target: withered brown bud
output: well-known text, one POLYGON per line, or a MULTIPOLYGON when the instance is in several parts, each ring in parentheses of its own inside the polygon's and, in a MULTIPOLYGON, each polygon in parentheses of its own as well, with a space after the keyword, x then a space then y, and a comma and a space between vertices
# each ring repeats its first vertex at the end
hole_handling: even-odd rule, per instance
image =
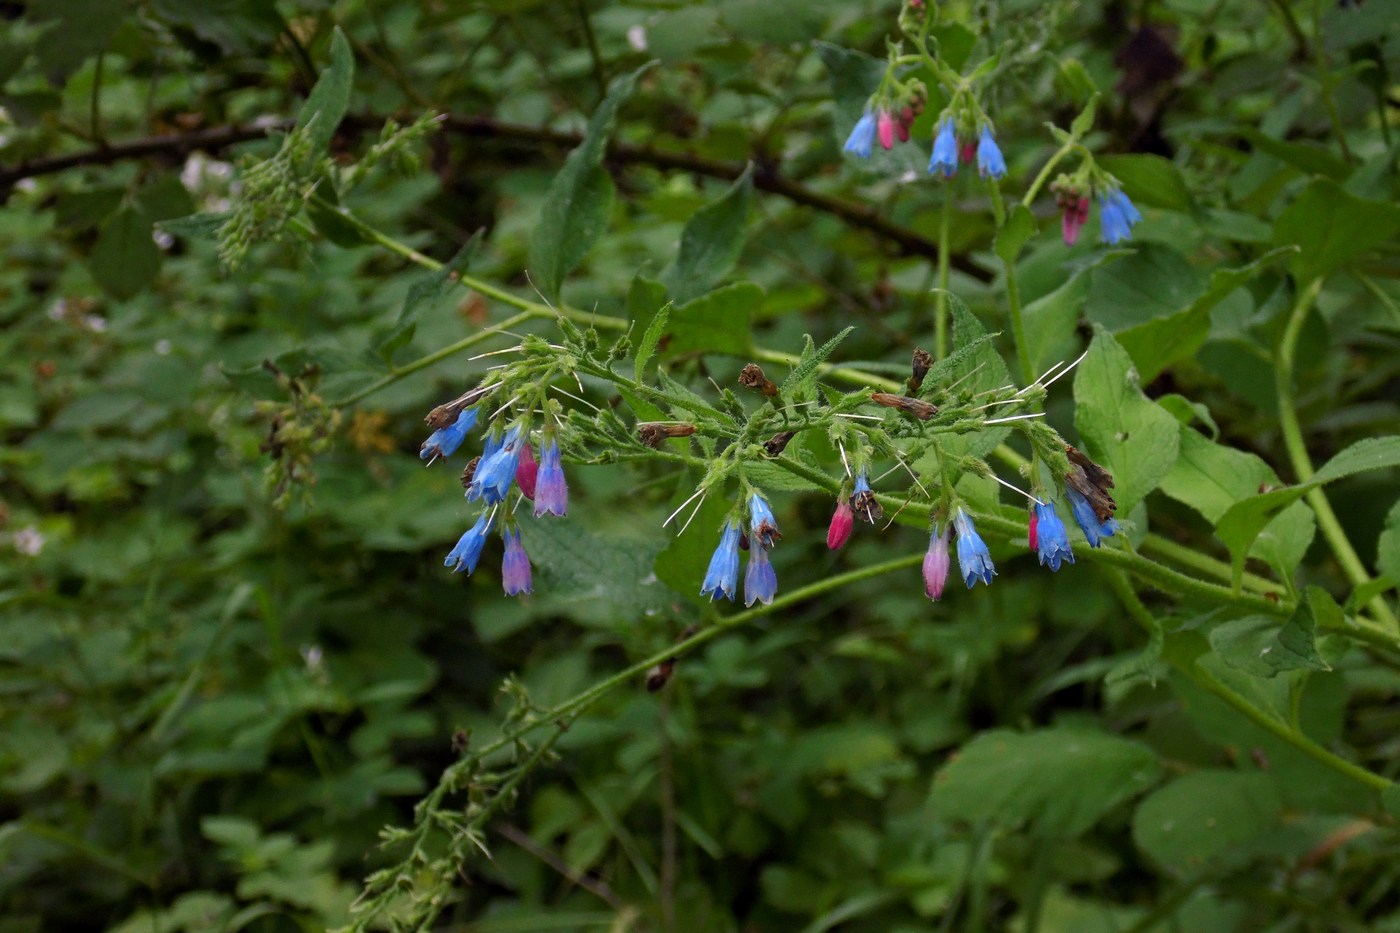
POLYGON ((672 657, 648 670, 645 682, 648 693, 656 693, 666 686, 673 675, 677 659, 672 657))
POLYGON ((454 731, 451 741, 451 748, 454 753, 460 755, 467 750, 470 740, 470 731, 459 728, 454 731))
POLYGON ((692 436, 696 431, 696 425, 685 423, 671 423, 651 422, 638 424, 638 435, 643 444, 652 448, 659 449, 663 441, 668 438, 692 436))
POLYGON ((911 376, 907 383, 910 393, 917 393, 923 384, 924 379, 932 365, 933 361, 932 356, 925 350, 921 348, 915 348, 912 359, 911 376))
POLYGON ((855 517, 869 524, 874 524, 882 519, 884 515, 883 508, 876 499, 874 492, 868 489, 853 494, 850 501, 855 517))
POLYGON ((883 406, 897 409, 920 420, 929 420, 937 414, 939 409, 933 405, 918 399, 881 392, 874 392, 871 397, 872 401, 883 406))
POLYGON ((460 478, 461 484, 464 489, 470 487, 474 477, 475 472, 481 460, 480 456, 474 458, 465 466, 460 478))
MULTIPOLYGON (((677 656, 673 656, 652 667, 646 674, 646 687, 648 692, 655 693, 662 689, 670 681, 679 658, 677 656)), ((683 630, 676 638, 677 643, 683 642, 695 634, 698 630, 697 626, 692 625, 683 630)))
POLYGON ((1115 485, 1112 475, 1071 445, 1066 445, 1066 454, 1072 465, 1065 477, 1065 482, 1088 501, 1100 523, 1113 517, 1117 506, 1108 490, 1115 485))
POLYGON ((796 433, 795 431, 786 431, 776 434, 764 443, 764 447, 768 455, 772 457, 776 457, 780 455, 796 433))
POLYGON ((751 363, 744 366, 739 375, 738 382, 742 387, 761 390, 765 396, 772 397, 778 394, 778 386, 767 378, 763 370, 757 364, 751 363))
POLYGON ((448 427, 455 423, 462 410, 474 403, 486 394, 487 390, 483 388, 477 388, 471 390, 455 399, 437 406, 431 410, 425 418, 426 424, 434 430, 448 427))

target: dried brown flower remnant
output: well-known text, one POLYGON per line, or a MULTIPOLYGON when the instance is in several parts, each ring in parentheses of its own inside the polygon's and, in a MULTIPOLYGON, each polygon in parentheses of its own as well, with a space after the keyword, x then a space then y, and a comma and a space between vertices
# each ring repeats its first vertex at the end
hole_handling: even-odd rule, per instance
POLYGON ((696 431, 696 425, 686 423, 671 423, 650 422, 638 424, 638 434, 642 444, 658 450, 665 439, 671 438, 692 436, 696 431))
POLYGON ((765 396, 772 397, 778 395, 778 386, 767 378, 763 370, 757 364, 751 363, 743 367, 737 380, 741 386, 762 391, 765 396))
POLYGON ((917 393, 922 386, 924 379, 932 365, 933 361, 932 356, 925 350, 921 348, 914 348, 911 368, 912 374, 907 383, 910 393, 917 393))
POLYGON ((1066 483, 1086 499, 1094 510, 1096 516, 1101 522, 1108 521, 1116 511, 1116 502, 1108 491, 1115 484, 1112 475, 1071 445, 1066 445, 1066 454, 1072 465, 1065 478, 1066 483))
POLYGON ((787 431, 776 434, 764 443, 765 450, 769 456, 776 457, 780 455, 796 434, 796 431, 787 431))
POLYGON ((461 476, 461 484, 464 489, 470 487, 474 478, 475 472, 481 460, 480 456, 474 458, 465 466, 461 476))
POLYGON ((897 409, 918 419, 926 421, 934 417, 939 410, 936 406, 918 399, 881 392, 874 392, 870 399, 879 405, 897 409))
POLYGON ((674 672, 677 658, 671 657, 649 669, 646 674, 645 687, 649 693, 655 693, 663 689, 670 680, 674 672))
POLYGON ((461 411, 481 398, 486 394, 487 390, 483 388, 476 388, 465 393, 457 398, 434 407, 425 418, 426 425, 434 429, 440 429, 448 427, 455 423, 461 411))
MULTIPOLYGON (((672 656, 651 668, 647 672, 645 681, 648 692, 654 693, 660 691, 668 683, 672 676, 679 658, 678 656, 672 656)), ((681 632, 675 641, 682 642, 694 635, 699 629, 695 626, 690 626, 681 632)))
POLYGON ((876 499, 875 494, 871 489, 856 490, 851 497, 851 506, 856 517, 865 522, 872 525, 881 520, 884 516, 883 508, 876 499))

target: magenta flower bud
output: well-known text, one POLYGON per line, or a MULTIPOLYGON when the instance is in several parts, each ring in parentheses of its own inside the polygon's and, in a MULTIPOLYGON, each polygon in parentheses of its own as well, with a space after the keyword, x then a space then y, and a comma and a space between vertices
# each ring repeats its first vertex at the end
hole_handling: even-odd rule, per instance
POLYGON ((522 447, 516 470, 516 482, 526 499, 534 500, 539 467, 533 452, 532 445, 527 442, 522 447))
POLYGON ((502 568, 502 581, 505 594, 509 596, 532 593, 532 569, 527 555, 522 544, 519 529, 510 528, 503 532, 505 547, 502 568))
POLYGON ((940 599, 947 580, 950 567, 950 557, 947 525, 935 525, 930 541, 929 547, 923 562, 923 576, 925 584, 926 595, 933 600, 940 599))
POLYGON ((839 550, 849 538, 853 530, 854 518, 853 510, 848 499, 841 499, 838 503, 829 527, 827 539, 827 545, 830 550, 839 550))
POLYGON ((893 147, 895 135, 895 120, 892 114, 884 110, 879 110, 877 117, 877 131, 880 144, 885 150, 889 150, 893 147))
POLYGON ((1063 239, 1066 245, 1073 246, 1077 241, 1081 228, 1087 220, 1090 204, 1088 197, 1082 197, 1065 205, 1062 217, 1062 231, 1063 239))

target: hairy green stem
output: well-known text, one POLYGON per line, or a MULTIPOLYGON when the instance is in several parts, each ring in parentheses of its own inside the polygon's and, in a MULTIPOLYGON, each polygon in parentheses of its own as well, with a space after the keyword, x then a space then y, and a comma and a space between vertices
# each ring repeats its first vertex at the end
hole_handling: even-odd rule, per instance
MULTIPOLYGON (((1255 706, 1234 690, 1197 664, 1187 664, 1175 659, 1167 658, 1172 665, 1195 684, 1220 699, 1255 725, 1328 768, 1371 789, 1383 792, 1394 786, 1391 781, 1339 756, 1323 747, 1279 718, 1255 706)), ((1131 617, 1150 631, 1156 624, 1155 618, 1143 604, 1122 573, 1108 571, 1106 575, 1110 585, 1131 617)))
MULTIPOLYGON (((1215 605, 1231 605, 1248 612, 1286 618, 1295 610, 1297 604, 1287 599, 1274 600, 1252 593, 1236 593, 1226 586, 1209 583, 1176 571, 1132 551, 1103 546, 1079 551, 1077 556, 1120 569, 1167 593, 1215 605)), ((979 527, 1009 539, 1023 538, 1026 532, 1024 521, 994 513, 970 510, 979 527)), ((839 490, 839 481, 789 458, 780 456, 775 462, 819 487, 835 492, 839 490)), ((904 516, 927 515, 937 504, 916 499, 910 500, 895 496, 877 495, 882 504, 904 516)), ((1356 637, 1393 650, 1397 641, 1384 633, 1362 627, 1353 632, 1356 637)), ((922 519, 900 518, 903 523, 914 524, 922 519)))
MULTIPOLYGON (((1002 257, 1005 271, 1009 319, 1011 324, 1014 341, 1024 385, 1029 385, 1036 379, 1026 336, 1022 312, 1022 305, 1015 259, 1013 255, 1009 258, 1002 257)), ((998 230, 999 235, 1009 216, 1005 210, 999 185, 995 179, 990 179, 988 183, 997 216, 1001 225, 998 230)))
MULTIPOLYGON (((1160 535, 1150 532, 1145 536, 1141 546, 1142 550, 1176 562, 1186 567, 1226 581, 1233 580, 1233 569, 1229 563, 1209 556, 1197 550, 1183 546, 1160 535)), ((1291 600, 1296 596, 1286 584, 1278 583, 1253 573, 1244 573, 1242 579, 1243 585, 1262 594, 1278 595, 1280 590, 1288 591, 1291 600)), ((994 450, 995 456, 1014 469, 1019 470, 1028 467, 1030 461, 1005 443, 994 450)))
POLYGON ((943 205, 941 210, 937 272, 937 291, 935 305, 935 358, 940 360, 947 356, 947 330, 949 275, 950 270, 949 247, 953 193, 950 185, 945 185, 943 205))
POLYGON ((848 585, 918 565, 922 562, 923 553, 919 552, 838 574, 777 596, 771 604, 758 606, 716 618, 713 623, 695 634, 618 672, 567 700, 547 710, 515 732, 501 738, 481 750, 479 756, 484 757, 499 751, 542 725, 567 723, 589 707, 594 702, 616 688, 645 674, 651 668, 668 660, 688 653, 719 636, 764 616, 848 585))
MULTIPOLYGON (((1307 315, 1321 288, 1322 280, 1320 276, 1302 289, 1291 312, 1276 355, 1275 375, 1280 428, 1285 447, 1298 481, 1304 483, 1312 480, 1315 474, 1304 440, 1293 394, 1294 367, 1297 344, 1307 315)), ((1307 492, 1305 497, 1315 513, 1319 527, 1347 577, 1355 587, 1370 582, 1371 577, 1355 550, 1322 489, 1316 486, 1307 492)), ((1397 619, 1384 599, 1377 594, 1367 605, 1373 612, 1395 635, 1397 628, 1397 619)))
MULTIPOLYGON (((1194 548, 1185 546, 1156 533, 1147 533, 1141 545, 1142 550, 1173 561, 1182 566, 1228 581, 1232 580, 1232 567, 1228 562, 1216 559, 1194 548)), ((1281 595, 1285 593, 1294 596, 1286 583, 1277 583, 1254 573, 1244 573, 1241 582, 1246 588, 1265 594, 1281 595)))
POLYGON ((411 374, 473 347, 530 320, 540 317, 540 313, 527 311, 511 316, 486 329, 477 332, 399 367, 372 383, 332 403, 336 407, 345 407, 376 393, 411 374))

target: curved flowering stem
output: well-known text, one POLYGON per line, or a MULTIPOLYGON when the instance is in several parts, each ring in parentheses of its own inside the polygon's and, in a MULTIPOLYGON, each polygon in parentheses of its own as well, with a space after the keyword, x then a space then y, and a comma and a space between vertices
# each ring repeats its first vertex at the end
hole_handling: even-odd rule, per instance
MULTIPOLYGON (((1088 559, 1120 567, 1139 579, 1167 592, 1198 600, 1212 600, 1276 617, 1287 617, 1295 607, 1293 599, 1281 598, 1276 602, 1266 596, 1231 589, 1185 574, 1140 554, 1111 548, 1090 549, 1088 559)), ((493 327, 408 364, 338 403, 343 405, 358 401, 411 373, 498 334, 500 330, 533 319, 562 319, 617 332, 630 326, 620 318, 588 313, 562 305, 556 308, 528 300, 466 275, 458 279, 463 286, 518 309, 522 312, 493 327)), ((398 255, 427 269, 440 270, 443 264, 378 231, 342 209, 334 208, 364 235, 398 255)), ((847 383, 897 392, 902 382, 848 367, 822 364, 816 372, 847 383)), ((1393 650, 1400 641, 1392 631, 1358 616, 1354 636, 1371 644, 1393 650)), ((979 526, 1011 539, 1025 534, 1021 522, 996 515, 973 512, 979 526)), ((613 371, 601 368, 589 373, 655 398, 673 401, 663 390, 631 379, 613 371)), ((838 492, 839 482, 782 456, 776 462, 832 493, 838 492)), ((754 358, 794 366, 800 361, 797 355, 775 350, 757 350, 754 358)), ((903 499, 883 494, 877 498, 896 511, 906 505, 903 499)), ((998 455, 1020 458, 1009 448, 998 455)), ((917 503, 917 508, 933 508, 935 503, 917 503)), ((912 522, 917 510, 900 521, 912 522)), ((1296 332, 1291 343, 1296 347, 1296 332)))
MULTIPOLYGON (((1236 592, 1228 586, 1211 583, 1173 569, 1133 551, 1105 546, 1088 550, 1078 556, 1128 573, 1162 592, 1213 605, 1229 605, 1245 612, 1285 619, 1296 610, 1296 602, 1286 598, 1275 598, 1248 592, 1236 592)), ((893 513, 898 511, 900 523, 924 528, 924 517, 940 503, 918 499, 908 500, 888 494, 878 494, 876 498, 893 513)), ((981 529, 1011 540, 1024 538, 1025 528, 1020 513, 1013 519, 998 513, 969 509, 981 529)), ((1346 630, 1356 639, 1378 648, 1393 651, 1400 647, 1400 641, 1392 633, 1368 619, 1357 616, 1356 627, 1346 630)), ((834 493, 839 490, 839 481, 785 456, 774 461, 786 469, 819 487, 834 493)))

